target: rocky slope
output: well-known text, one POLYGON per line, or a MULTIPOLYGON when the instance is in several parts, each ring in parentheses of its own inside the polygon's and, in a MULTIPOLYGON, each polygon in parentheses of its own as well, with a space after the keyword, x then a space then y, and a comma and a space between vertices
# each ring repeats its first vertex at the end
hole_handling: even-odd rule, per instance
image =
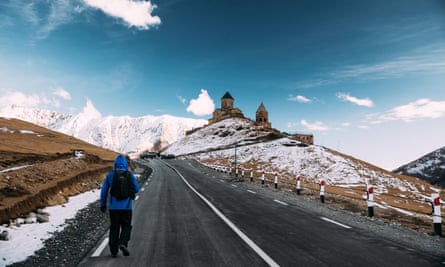
POLYGON ((393 171, 396 173, 416 177, 424 180, 434 185, 440 186, 445 189, 445 147, 442 147, 418 159, 400 167, 393 171))

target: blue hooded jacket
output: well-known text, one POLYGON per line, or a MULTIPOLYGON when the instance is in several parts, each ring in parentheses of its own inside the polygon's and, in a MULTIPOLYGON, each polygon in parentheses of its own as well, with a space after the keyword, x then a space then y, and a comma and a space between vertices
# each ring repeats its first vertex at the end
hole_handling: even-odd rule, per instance
MULTIPOLYGON (((108 193, 110 189, 113 181, 114 171, 128 171, 128 164, 124 156, 120 154, 116 158, 114 162, 114 170, 109 172, 105 178, 101 189, 100 200, 100 206, 107 206, 111 210, 132 210, 132 200, 130 197, 126 199, 120 200, 115 198, 108 193)), ((139 186, 137 181, 133 173, 131 173, 131 180, 136 193, 139 192, 139 186)))

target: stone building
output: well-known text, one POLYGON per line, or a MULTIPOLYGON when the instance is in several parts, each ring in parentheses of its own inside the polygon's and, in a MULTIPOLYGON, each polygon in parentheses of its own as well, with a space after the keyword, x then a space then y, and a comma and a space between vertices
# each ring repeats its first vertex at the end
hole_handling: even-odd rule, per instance
MULTIPOLYGON (((221 99, 221 108, 217 108, 213 113, 213 117, 209 120, 209 124, 210 124, 229 118, 245 118, 242 112, 239 108, 234 108, 234 99, 229 92, 226 92, 224 96, 221 99)), ((271 124, 268 118, 268 112, 263 103, 261 103, 256 112, 256 117, 255 124, 264 128, 271 128, 271 124)))
POLYGON ((256 112, 256 124, 265 128, 272 128, 271 124, 269 121, 268 116, 268 112, 263 103, 263 101, 258 108, 256 112))
POLYGON ((313 145, 314 143, 314 136, 312 134, 308 134, 299 133, 295 134, 293 136, 294 139, 303 143, 304 144, 309 145, 313 145))
MULTIPOLYGON (((234 107, 234 99, 229 92, 226 92, 221 99, 221 108, 217 108, 213 113, 213 117, 209 120, 209 124, 215 123, 229 118, 241 118, 246 119, 251 121, 253 120, 245 118, 242 112, 239 108, 234 107)), ((256 112, 256 118, 254 122, 258 129, 262 128, 265 129, 269 129, 275 131, 279 134, 279 131, 272 128, 272 124, 273 123, 269 122, 268 112, 262 101, 256 112)), ((314 141, 314 138, 312 134, 303 134, 295 134, 290 137, 301 142, 308 145, 312 145, 314 141)), ((192 133, 194 130, 187 133, 188 134, 192 133)))
POLYGON ((209 120, 209 124, 210 124, 229 118, 237 117, 238 118, 245 118, 242 112, 239 108, 235 108, 234 105, 234 99, 230 94, 229 92, 226 92, 224 96, 221 99, 221 108, 216 109, 213 113, 213 117, 209 120))

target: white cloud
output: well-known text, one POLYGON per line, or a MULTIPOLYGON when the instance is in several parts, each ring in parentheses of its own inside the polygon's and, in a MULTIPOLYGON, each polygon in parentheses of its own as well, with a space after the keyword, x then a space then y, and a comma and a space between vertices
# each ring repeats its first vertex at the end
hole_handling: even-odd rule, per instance
POLYGON ((344 101, 350 102, 359 106, 371 107, 375 106, 374 105, 373 101, 368 98, 360 99, 356 97, 352 96, 351 96, 348 94, 342 93, 338 93, 337 96, 340 99, 344 101))
POLYGON ((395 77, 403 77, 408 75, 431 74, 445 74, 445 50, 443 47, 443 42, 422 47, 417 50, 414 55, 408 55, 401 57, 392 58, 386 61, 374 62, 370 62, 367 64, 363 64, 340 66, 335 70, 325 73, 322 77, 296 83, 296 88, 308 88, 321 87, 333 84, 337 84, 343 81, 352 79, 369 80, 389 79, 395 77))
POLYGON ((190 100, 190 103, 186 110, 188 111, 186 112, 192 112, 194 115, 201 116, 212 114, 215 108, 215 106, 214 102, 210 97, 205 89, 201 89, 201 93, 199 95, 197 99, 194 99, 190 100))
POLYGON ((47 97, 44 93, 38 94, 29 94, 29 95, 19 91, 13 91, 6 89, 2 89, 0 92, 1 93, 0 98, 0 107, 5 107, 15 105, 15 106, 33 108, 60 107, 60 102, 53 97, 47 97))
POLYGON ((361 125, 357 126, 359 129, 367 129, 371 128, 367 125, 361 125))
POLYGON ((90 6, 101 10, 108 15, 122 19, 128 26, 133 27, 133 26, 139 29, 147 30, 151 27, 159 25, 161 22, 160 18, 151 14, 157 6, 152 4, 150 1, 143 1, 121 0, 83 0, 86 4, 90 6))
POLYGON ((50 2, 51 4, 48 17, 45 20, 45 24, 41 25, 37 33, 37 39, 44 39, 48 37, 52 31, 56 30, 60 26, 70 23, 73 19, 74 15, 72 3, 70 0, 59 0, 50 2))
POLYGON ((49 100, 41 96, 35 94, 33 95, 25 95, 24 93, 16 91, 2 90, 2 94, 0 97, 0 106, 3 107, 14 105, 24 107, 37 107, 41 104, 45 102, 49 102, 47 101, 49 100))
POLYGON ((178 100, 183 104, 185 105, 186 101, 186 99, 185 98, 181 96, 177 96, 178 100))
POLYGON ((444 60, 445 58, 444 54, 445 50, 442 48, 442 44, 439 44, 439 48, 429 46, 419 50, 418 54, 402 57, 392 59, 388 61, 366 64, 346 66, 339 70, 330 73, 330 76, 336 80, 339 79, 359 78, 368 79, 384 79, 392 77, 400 77, 405 75, 422 73, 437 74, 445 73, 445 64, 444 60))
POLYGON ((396 107, 382 114, 373 115, 372 117, 378 117, 373 123, 379 123, 389 121, 401 120, 406 122, 410 122, 422 119, 435 119, 445 117, 445 101, 433 101, 423 98, 425 99, 419 99, 414 102, 408 103, 408 104, 396 107))
POLYGON ((101 118, 102 116, 100 112, 96 109, 93 103, 90 99, 87 99, 86 104, 83 109, 82 112, 82 114, 87 115, 88 118, 101 118))
POLYGON ((312 102, 311 100, 304 96, 299 95, 297 96, 289 95, 288 100, 290 101, 294 101, 302 103, 308 103, 312 102))
POLYGON ((328 131, 329 129, 329 127, 325 125, 321 122, 319 121, 313 122, 315 123, 310 123, 305 120, 301 120, 301 125, 312 131, 328 131))
POLYGON ((71 100, 71 96, 70 93, 65 90, 66 89, 60 88, 58 88, 53 91, 53 94, 59 97, 60 97, 65 100, 71 100))

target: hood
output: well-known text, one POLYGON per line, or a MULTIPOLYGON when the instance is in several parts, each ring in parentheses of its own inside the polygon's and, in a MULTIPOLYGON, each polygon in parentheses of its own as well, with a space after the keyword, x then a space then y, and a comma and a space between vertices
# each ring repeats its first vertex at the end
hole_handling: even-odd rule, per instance
POLYGON ((117 156, 114 162, 114 169, 120 171, 118 170, 125 171, 128 169, 128 164, 125 157, 121 154, 117 156))

